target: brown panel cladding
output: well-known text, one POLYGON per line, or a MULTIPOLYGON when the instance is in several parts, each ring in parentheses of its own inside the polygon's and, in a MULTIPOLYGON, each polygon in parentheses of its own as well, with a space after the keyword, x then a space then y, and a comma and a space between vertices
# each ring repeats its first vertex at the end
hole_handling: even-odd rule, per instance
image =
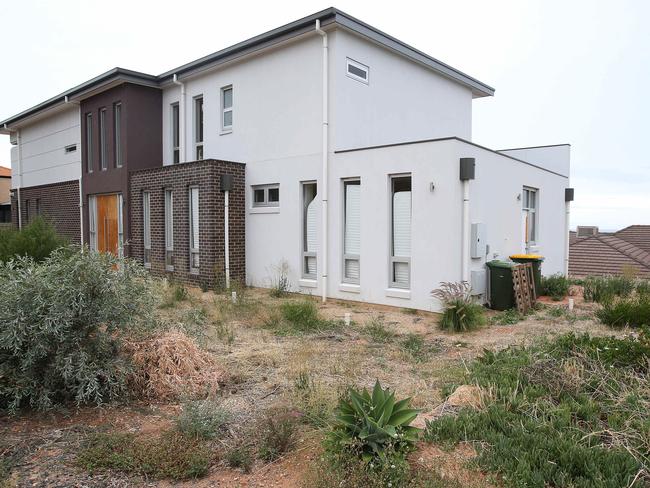
POLYGON ((144 252, 142 194, 145 190, 150 193, 151 248, 151 272, 158 276, 168 276, 176 281, 194 285, 214 286, 216 278, 222 279, 225 273, 224 242, 224 195, 220 188, 220 176, 226 174, 233 174, 233 189, 229 195, 229 235, 231 279, 245 282, 245 164, 213 160, 200 161, 166 166, 159 168, 130 172, 131 257, 142 261, 144 252), (189 273, 189 187, 199 187, 199 217, 200 271, 198 275, 189 273), (174 272, 165 272, 165 244, 164 193, 167 188, 173 190, 174 206, 173 210, 174 236, 174 272))
POLYGON ((80 108, 81 119, 82 179, 84 210, 84 238, 88 243, 88 195, 112 193, 122 193, 124 204, 123 214, 125 247, 124 252, 126 256, 130 255, 128 243, 131 233, 130 220, 128 175, 130 171, 162 166, 162 94, 159 89, 129 83, 125 83, 82 101, 80 108), (122 167, 116 167, 114 107, 118 102, 121 106, 121 125, 122 167), (99 113, 101 109, 106 109, 105 115, 107 150, 107 161, 105 170, 100 169, 100 144, 99 113), (93 173, 88 173, 86 138, 86 117, 87 113, 92 113, 93 135, 92 153, 93 173))
MULTIPOLYGON (((67 238, 73 243, 80 243, 79 180, 70 180, 72 181, 29 187, 20 188, 22 222, 23 228, 39 214, 46 220, 51 223, 59 234, 67 238)), ((17 229, 18 221, 17 190, 13 190, 12 195, 12 221, 17 229)))

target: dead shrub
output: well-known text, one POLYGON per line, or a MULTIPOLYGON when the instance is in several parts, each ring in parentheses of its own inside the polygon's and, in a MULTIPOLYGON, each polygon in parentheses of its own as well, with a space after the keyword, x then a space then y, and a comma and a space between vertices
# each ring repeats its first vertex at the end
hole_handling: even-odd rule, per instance
POLYGON ((131 390, 147 398, 163 400, 176 399, 182 396, 196 397, 212 393, 219 389, 219 382, 223 380, 224 374, 209 353, 200 349, 194 340, 181 331, 173 330, 143 341, 129 343, 128 348, 134 368, 130 381, 131 390))

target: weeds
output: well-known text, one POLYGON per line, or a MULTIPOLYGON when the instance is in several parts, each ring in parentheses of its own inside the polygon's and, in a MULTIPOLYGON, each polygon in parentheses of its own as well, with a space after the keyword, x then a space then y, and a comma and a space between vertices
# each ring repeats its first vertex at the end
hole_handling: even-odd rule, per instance
POLYGON ((440 347, 435 347, 425 342, 422 336, 409 332, 401 342, 401 347, 409 356, 414 362, 419 363, 427 361, 434 353, 440 351, 440 347))
POLYGON ((175 307, 178 303, 183 302, 189 299, 189 293, 187 288, 183 284, 175 283, 171 283, 166 287, 164 295, 163 300, 160 306, 162 308, 171 308, 175 307))
POLYGON ((647 431, 650 420, 650 384, 647 376, 650 346, 646 340, 577 336, 570 334, 526 348, 514 347, 498 352, 486 352, 470 365, 468 383, 476 384, 490 393, 491 403, 482 411, 462 410, 456 417, 446 416, 427 423, 425 439, 444 444, 466 441, 474 442, 478 452, 477 463, 481 468, 498 473, 508 487, 569 486, 578 488, 599 487, 642 486, 649 462, 650 442, 647 431), (639 484, 631 484, 636 478, 639 484))
POLYGON ((215 438, 229 420, 231 416, 229 412, 212 399, 203 399, 205 400, 190 401, 184 404, 182 412, 176 422, 177 429, 182 433, 188 437, 198 439, 211 439, 215 438))
POLYGON ((336 400, 336 393, 335 389, 327 387, 321 383, 314 380, 307 371, 301 371, 298 375, 294 382, 293 403, 301 412, 305 421, 311 425, 320 428, 325 427, 331 420, 336 400))
POLYGON ((254 456, 252 451, 248 446, 242 445, 238 445, 226 451, 225 456, 225 461, 229 467, 240 469, 245 473, 249 473, 251 470, 254 463, 254 456))
POLYGON ((273 271, 274 275, 271 279, 271 288, 270 295, 275 298, 281 298, 286 296, 290 291, 290 283, 288 278, 289 266, 287 260, 282 260, 279 264, 273 267, 273 271))
POLYGON ((568 295, 570 283, 567 277, 560 273, 549 276, 543 276, 541 280, 541 294, 543 295, 550 296, 555 301, 559 301, 568 295))
POLYGON ((278 410, 268 413, 260 428, 260 443, 258 453, 259 458, 266 461, 273 461, 292 449, 296 440, 295 436, 296 424, 294 417, 287 411, 278 410))
POLYGON ((106 433, 96 434, 90 437, 78 457, 77 461, 79 465, 88 471, 93 472, 109 469, 156 478, 170 478, 176 480, 194 479, 206 475, 211 461, 211 453, 209 448, 199 440, 187 437, 176 431, 164 432, 160 437, 146 438, 126 433, 106 433))
POLYGON ((310 333, 317 333, 322 331, 339 329, 342 325, 342 321, 329 320, 322 318, 319 313, 316 304, 310 300, 306 299, 299 301, 291 301, 283 303, 280 306, 266 321, 266 327, 274 330, 274 332, 280 335, 286 335, 310 333))
POLYGON ((374 316, 367 322, 364 328, 364 332, 369 336, 372 342, 379 343, 386 343, 396 335, 392 331, 388 329, 386 325, 382 316, 374 316))
POLYGON ((495 325, 513 325, 525 319, 527 317, 521 313, 515 308, 506 310, 491 317, 489 323, 495 325))
POLYGON ((588 277, 583 280, 583 296, 586 301, 596 302, 602 304, 616 297, 620 297, 624 298, 629 297, 635 288, 635 281, 631 278, 623 276, 610 276, 608 277, 588 277))
POLYGON ((597 318, 603 323, 612 327, 622 327, 629 326, 631 327, 650 326, 650 295, 642 295, 644 294, 630 298, 624 299, 613 299, 608 301, 603 304, 602 308, 596 311, 597 318))

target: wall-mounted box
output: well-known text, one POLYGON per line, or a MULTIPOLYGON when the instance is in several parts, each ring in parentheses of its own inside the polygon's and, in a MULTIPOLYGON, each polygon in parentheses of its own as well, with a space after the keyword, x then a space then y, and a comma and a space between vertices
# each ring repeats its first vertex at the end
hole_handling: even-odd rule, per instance
POLYGON ((487 236, 486 225, 483 223, 472 223, 471 226, 470 257, 475 259, 482 258, 486 256, 487 252, 487 236))
POLYGON ((480 295, 484 295, 486 292, 486 284, 487 276, 486 272, 483 268, 482 270, 472 270, 470 273, 470 283, 472 290, 472 296, 480 295))

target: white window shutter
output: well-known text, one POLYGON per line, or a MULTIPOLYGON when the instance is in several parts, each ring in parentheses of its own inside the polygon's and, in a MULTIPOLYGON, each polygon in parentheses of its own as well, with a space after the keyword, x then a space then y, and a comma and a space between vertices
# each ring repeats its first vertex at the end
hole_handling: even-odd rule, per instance
MULTIPOLYGON (((317 205, 316 198, 313 198, 311 202, 308 204, 306 218, 306 252, 317 252, 317 205)), ((314 260, 315 263, 315 257, 314 260)))
POLYGON ((356 184, 346 184, 345 217, 345 254, 360 255, 360 185, 356 184))
POLYGON ((192 240, 191 247, 194 249, 199 249, 199 188, 191 188, 190 192, 191 198, 192 225, 191 234, 192 232, 192 240))
POLYGON ((410 274, 409 268, 409 264, 406 262, 394 262, 394 274, 393 278, 395 283, 401 285, 408 286, 410 281, 409 272, 410 274))
POLYGON ((402 191, 394 194, 393 199, 393 255, 396 257, 410 257, 411 251, 411 191, 402 191))

